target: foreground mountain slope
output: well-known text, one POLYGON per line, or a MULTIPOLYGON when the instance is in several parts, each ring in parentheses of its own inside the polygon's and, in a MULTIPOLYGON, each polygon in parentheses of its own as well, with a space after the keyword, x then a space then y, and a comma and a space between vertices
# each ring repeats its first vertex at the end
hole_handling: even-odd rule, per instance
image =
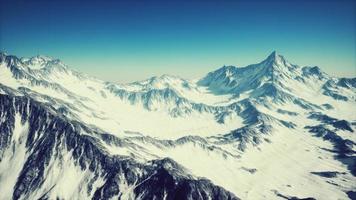
MULTIPOLYGON (((0 92, 4 99, 24 99, 44 107, 43 113, 51 113, 55 117, 31 122, 26 118, 28 111, 17 114, 13 111, 5 111, 1 123, 1 151, 4 157, 0 163, 0 183, 13 197, 34 198, 41 196, 52 198, 59 197, 68 199, 77 192, 71 189, 77 188, 84 195, 75 198, 107 198, 121 195, 122 199, 138 198, 149 199, 166 195, 173 198, 182 193, 187 195, 181 198, 206 199, 210 196, 220 199, 236 198, 230 191, 242 199, 279 199, 292 198, 347 199, 355 189, 355 133, 356 118, 352 111, 356 109, 356 79, 331 77, 316 67, 302 67, 289 63, 284 57, 274 52, 261 62, 241 68, 232 66, 224 67, 209 73, 198 81, 190 81, 174 76, 166 75, 128 84, 108 83, 72 70, 60 61, 48 57, 38 56, 29 59, 0 54, 0 92), (41 127, 27 145, 26 127, 41 127), (17 116, 23 123, 16 129, 6 120, 17 116), (82 177, 71 181, 83 186, 66 188, 63 182, 70 181, 70 177, 82 177), (54 149, 36 155, 36 148, 46 148, 47 144, 54 149), (95 152, 96 156, 90 154, 89 160, 99 160, 93 164, 86 159, 84 152, 95 152), (120 166, 125 165, 128 169, 105 167, 107 162, 120 166), (12 175, 5 175, 15 163, 19 163, 12 175), (68 144, 68 131, 75 144, 68 144), (58 117, 64 120, 68 128, 62 122, 56 126, 58 117), (158 190, 153 187, 154 183, 163 186, 158 190), (180 187, 174 187, 172 180, 171 176, 180 187), (127 173, 132 174, 132 178, 127 178, 127 173), (209 182, 197 177, 206 177, 209 182), (35 146, 32 140, 39 140, 35 146), (159 175, 153 175, 155 171, 159 171, 159 175), (28 180, 35 185, 26 184, 28 180), (65 177, 59 177, 63 172, 65 177), (28 168, 38 169, 33 171, 28 168)), ((6 110, 9 106, 3 101, 2 106, 6 110)))
POLYGON ((145 164, 138 163, 130 158, 122 156, 113 156, 101 149, 104 133, 97 132, 75 121, 71 121, 62 115, 58 115, 51 107, 42 104, 26 97, 1 95, 0 100, 2 117, 1 132, 1 153, 0 160, 1 194, 3 199, 30 199, 49 198, 84 199, 88 198, 99 199, 106 199, 114 197, 122 199, 150 199, 154 198, 163 199, 237 199, 234 195, 217 186, 213 185, 210 181, 195 178, 187 173, 180 165, 170 159, 153 160, 145 164))

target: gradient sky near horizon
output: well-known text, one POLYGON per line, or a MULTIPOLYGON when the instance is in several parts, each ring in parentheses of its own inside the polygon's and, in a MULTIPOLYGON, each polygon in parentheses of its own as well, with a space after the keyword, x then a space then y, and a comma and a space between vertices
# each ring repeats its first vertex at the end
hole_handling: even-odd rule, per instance
POLYGON ((199 0, 163 1, 148 0, 114 1, 110 0, 102 1, 54 0, 0 0, 0 50, 22 57, 26 57, 41 54, 61 59, 65 63, 76 70, 87 73, 108 81, 125 82, 144 79, 154 75, 173 74, 188 78, 196 78, 224 65, 244 66, 261 61, 274 50, 286 57, 290 62, 301 65, 319 66, 328 73, 335 76, 356 77, 356 1, 352 0, 268 1, 199 0))

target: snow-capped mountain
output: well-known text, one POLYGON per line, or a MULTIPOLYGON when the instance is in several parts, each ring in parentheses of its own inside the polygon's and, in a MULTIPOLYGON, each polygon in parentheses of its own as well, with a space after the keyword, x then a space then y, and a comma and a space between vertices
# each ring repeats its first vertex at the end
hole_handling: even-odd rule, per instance
POLYGON ((274 52, 261 62, 244 67, 225 66, 209 73, 197 81, 186 80, 176 76, 164 75, 128 84, 119 84, 106 82, 73 70, 59 60, 44 56, 23 59, 0 52, 0 199, 222 199, 353 199, 356 193, 356 157, 355 153, 356 103, 356 78, 338 78, 330 76, 317 67, 302 67, 288 62, 283 56, 274 52))

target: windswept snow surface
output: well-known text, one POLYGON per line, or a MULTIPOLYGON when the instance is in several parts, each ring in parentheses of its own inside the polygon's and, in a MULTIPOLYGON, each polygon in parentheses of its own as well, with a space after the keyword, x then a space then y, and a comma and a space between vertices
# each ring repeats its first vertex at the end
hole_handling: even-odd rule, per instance
MULTIPOLYGON (((104 139, 102 135, 89 134, 104 151, 113 156, 123 156, 144 164, 156 159, 170 158, 183 166, 195 177, 203 177, 232 192, 241 199, 283 199, 288 198, 349 199, 348 193, 356 190, 355 170, 356 166, 355 152, 356 136, 356 78, 337 78, 326 74, 317 67, 303 67, 289 63, 284 57, 274 52, 261 62, 244 67, 225 66, 210 73, 196 81, 186 80, 177 76, 163 75, 127 84, 118 84, 106 82, 72 70, 59 60, 43 56, 19 59, 2 53, 0 57, 0 93, 25 96, 51 106, 58 114, 109 135, 104 139)), ((88 181, 93 179, 93 175, 90 171, 81 169, 71 152, 63 150, 61 157, 52 157, 46 169, 45 187, 33 192, 31 198, 39 198, 47 192, 42 189, 51 189, 47 196, 51 198, 80 199, 92 198, 94 194, 81 192, 88 189, 88 181), (72 184, 67 186, 69 180, 72 184)), ((3 154, 0 161, 0 194, 9 194, 0 198, 7 199, 12 197, 14 185, 28 155, 23 138, 29 126, 16 115, 11 146, 1 151, 3 154)), ((134 195, 134 185, 130 185, 122 178, 120 185, 122 198, 139 198, 134 195)), ((100 177, 90 186, 100 188, 108 177, 100 177)))

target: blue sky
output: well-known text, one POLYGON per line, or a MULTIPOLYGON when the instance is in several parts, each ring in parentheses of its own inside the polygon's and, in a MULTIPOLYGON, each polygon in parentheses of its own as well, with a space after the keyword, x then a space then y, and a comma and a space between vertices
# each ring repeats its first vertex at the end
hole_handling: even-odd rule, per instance
POLYGON ((156 1, 152 0, 142 1, 135 0, 127 1, 82 1, 70 0, 54 1, 36 0, 31 1, 21 0, 0 0, 0 50, 20 56, 29 56, 41 54, 59 58, 73 68, 109 81, 126 82, 146 78, 150 76, 164 74, 174 74, 189 78, 196 78, 223 65, 243 66, 261 61, 274 50, 283 55, 293 63, 301 65, 317 65, 329 74, 337 76, 356 76, 356 6, 354 0, 268 1, 218 1, 206 0, 156 1))

